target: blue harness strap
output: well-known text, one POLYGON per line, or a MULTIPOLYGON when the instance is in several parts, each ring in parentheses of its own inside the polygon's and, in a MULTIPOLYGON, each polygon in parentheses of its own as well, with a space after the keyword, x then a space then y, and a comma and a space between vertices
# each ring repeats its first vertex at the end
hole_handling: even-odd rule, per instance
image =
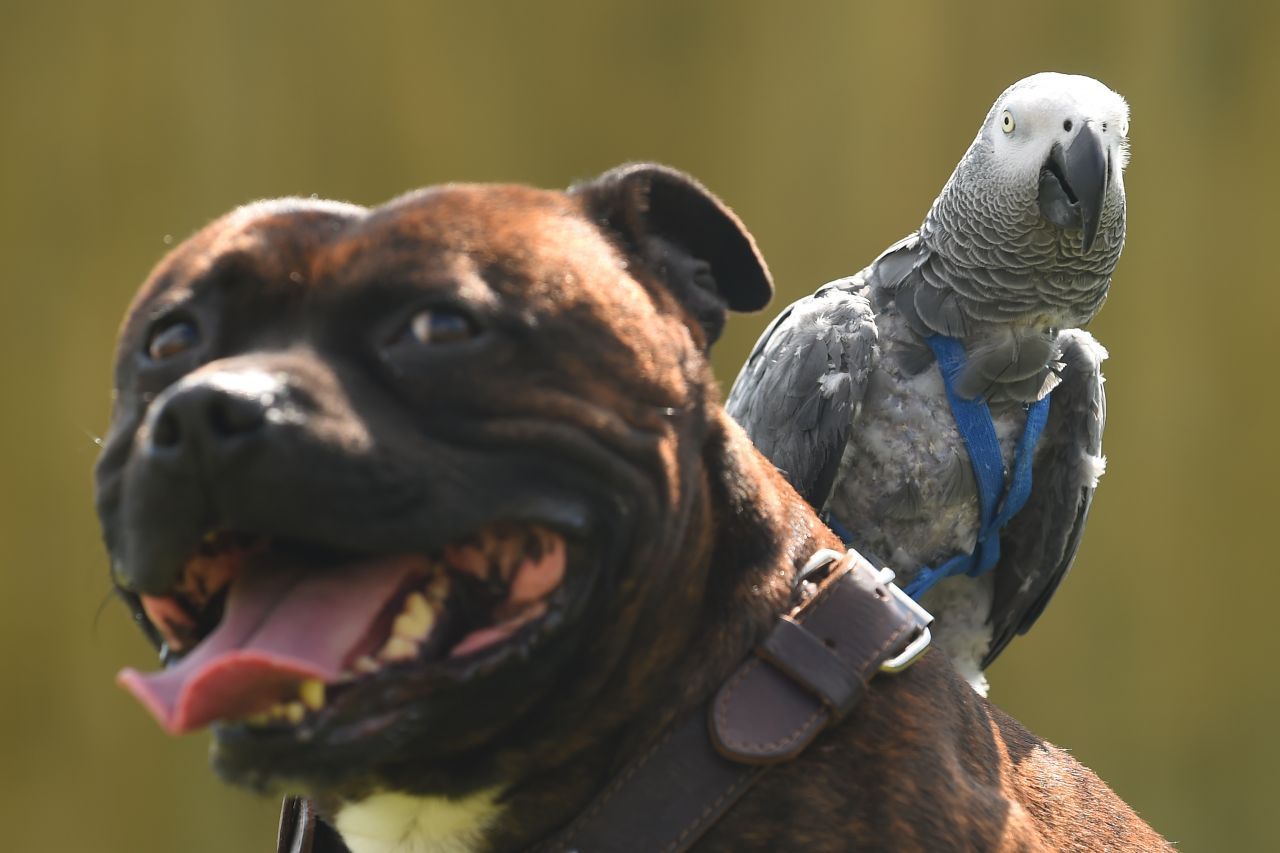
POLYGON ((916 600, 942 579, 963 573, 975 578, 994 567, 1000 556, 1000 531, 1026 503, 1032 490, 1032 459, 1036 445, 1047 421, 1050 399, 1050 394, 1028 406, 1024 428, 1015 450, 1013 470, 1006 487, 1006 472, 991 413, 983 397, 964 399, 956 393, 955 384, 966 363, 966 354, 963 344, 954 338, 937 335, 925 338, 937 360, 954 420, 967 449, 978 487, 980 523, 975 549, 971 552, 957 555, 938 566, 921 568, 904 591, 916 600))

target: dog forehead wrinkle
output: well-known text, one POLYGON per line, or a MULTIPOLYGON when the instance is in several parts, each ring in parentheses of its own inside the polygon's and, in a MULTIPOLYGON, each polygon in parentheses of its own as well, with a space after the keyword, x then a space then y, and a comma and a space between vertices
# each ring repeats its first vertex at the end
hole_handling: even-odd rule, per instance
POLYGON ((275 290, 298 286, 299 280, 306 281, 306 244, 294 221, 279 222, 269 229, 256 219, 240 223, 224 218, 210 225, 175 249, 156 266, 131 304, 121 342, 134 341, 157 315, 212 288, 229 288, 248 283, 275 290))
POLYGON ((362 293, 378 291, 382 297, 408 300, 424 294, 458 300, 471 306, 492 309, 497 307, 497 296, 489 282, 490 275, 469 254, 397 231, 361 236, 329 246, 314 259, 313 270, 316 281, 333 281, 340 289, 362 293))
POLYGON ((665 287, 647 275, 636 276, 622 250, 604 238, 595 225, 578 216, 547 217, 540 238, 556 250, 542 254, 535 262, 537 273, 531 295, 539 299, 542 312, 550 314, 589 313, 600 319, 589 328, 608 329, 611 347, 617 347, 639 375, 657 380, 664 387, 683 387, 689 374, 690 358, 701 365, 701 356, 679 314, 680 309, 665 287))
POLYGON ((514 255, 494 256, 485 276, 500 301, 519 302, 535 323, 545 320, 574 327, 580 337, 583 330, 601 330, 602 336, 597 368, 612 365, 609 374, 632 373, 665 388, 685 388, 690 375, 689 355, 702 364, 674 301, 658 282, 634 278, 623 253, 602 235, 597 226, 571 209, 539 209, 534 216, 494 217, 494 231, 486 237, 495 246, 537 246, 514 255))
POLYGON ((620 351, 609 355, 636 366, 644 376, 680 385, 688 372, 683 354, 691 350, 682 322, 675 331, 664 319, 672 313, 671 301, 656 282, 638 281, 629 271, 627 257, 574 202, 560 193, 515 186, 448 185, 410 194, 373 211, 358 230, 375 259, 381 249, 409 258, 432 254, 438 258, 462 256, 476 271, 475 276, 459 274, 459 296, 469 300, 468 282, 476 282, 475 297, 492 299, 492 305, 517 304, 526 325, 538 326, 544 318, 589 315, 601 318, 597 325, 629 330, 609 341, 620 351))

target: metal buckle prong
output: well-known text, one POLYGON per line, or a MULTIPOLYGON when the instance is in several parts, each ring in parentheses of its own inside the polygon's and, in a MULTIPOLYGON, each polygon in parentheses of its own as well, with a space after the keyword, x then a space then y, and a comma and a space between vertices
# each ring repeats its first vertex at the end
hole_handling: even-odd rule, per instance
POLYGON ((921 623, 921 630, 902 652, 881 664, 880 671, 891 674, 900 672, 911 666, 927 649, 931 642, 931 633, 929 627, 933 620, 932 615, 917 602, 909 596, 893 582, 896 576, 891 569, 885 567, 875 570, 878 582, 882 583, 896 599, 917 617, 921 623))
POLYGON ((809 578, 815 572, 831 563, 843 559, 847 554, 831 549, 824 548, 816 551, 803 566, 796 576, 794 583, 797 587, 809 578))

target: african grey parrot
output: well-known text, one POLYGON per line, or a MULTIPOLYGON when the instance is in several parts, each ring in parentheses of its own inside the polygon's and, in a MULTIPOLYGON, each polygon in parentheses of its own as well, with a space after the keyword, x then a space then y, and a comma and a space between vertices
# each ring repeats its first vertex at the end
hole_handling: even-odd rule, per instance
POLYGON ((1030 410, 1048 408, 1047 422, 1024 467, 1031 472, 1030 498, 999 535, 999 557, 993 570, 972 578, 964 573, 941 581, 920 599, 935 616, 935 639, 978 692, 986 693, 985 667, 1038 617, 1074 559, 1104 459, 1100 449, 1106 409, 1100 364, 1107 352, 1081 327, 1097 314, 1124 243, 1128 108, 1121 96, 1090 77, 1043 73, 1019 81, 1002 93, 919 228, 852 277, 836 280, 785 309, 763 333, 730 392, 726 408, 809 503, 828 512, 838 532, 847 531, 855 546, 893 568, 903 586, 954 556, 974 552, 980 529, 978 482, 942 379, 932 340, 951 339, 956 355, 953 392, 961 399, 985 399, 990 409, 992 469, 1003 485, 1030 410))

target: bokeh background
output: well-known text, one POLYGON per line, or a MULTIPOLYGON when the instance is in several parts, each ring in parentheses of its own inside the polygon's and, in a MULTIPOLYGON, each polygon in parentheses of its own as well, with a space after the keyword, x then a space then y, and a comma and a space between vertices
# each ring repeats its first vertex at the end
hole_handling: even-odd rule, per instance
MULTIPOLYGON (((558 2, 82 2, 0 0, 0 707, 0 848, 27 851, 213 851, 269 849, 277 805, 219 785, 205 766, 206 738, 169 739, 112 681, 120 665, 151 665, 151 653, 109 594, 91 501, 90 471, 106 421, 113 333, 130 294, 167 247, 233 205, 259 197, 303 193, 373 204, 416 186, 450 180, 521 181, 557 188, 628 159, 657 159, 691 171, 732 204, 756 234, 781 288, 774 310, 828 280, 854 271, 918 223, 996 95, 1009 83, 1039 69, 1090 73, 1124 94, 1133 106, 1129 241, 1107 305, 1091 329, 1109 348, 1108 469, 1075 570, 1034 632, 1013 645, 992 671, 993 699, 1042 735, 1070 749, 1184 850, 1276 850, 1277 706, 1276 620, 1277 404, 1273 387, 1280 295, 1276 280, 1280 5, 1184 2, 962 3, 558 2)), ((727 385, 769 315, 736 317, 715 355, 718 374, 727 385)))

